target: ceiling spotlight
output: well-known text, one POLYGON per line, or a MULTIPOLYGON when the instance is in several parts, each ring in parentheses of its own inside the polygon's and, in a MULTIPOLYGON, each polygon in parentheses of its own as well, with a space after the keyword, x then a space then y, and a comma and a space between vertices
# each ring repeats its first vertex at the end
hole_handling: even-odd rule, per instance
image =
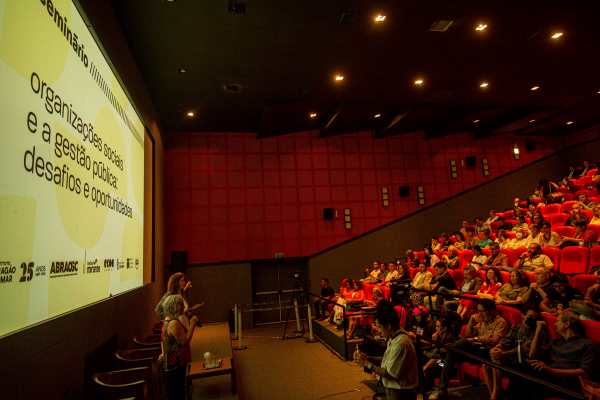
POLYGON ((381 117, 381 114, 379 113, 376 114, 375 115, 374 113, 373 118, 378 119, 381 117))
POLYGON ((566 125, 570 125, 574 124, 574 121, 568 121, 567 120, 566 125))
POLYGON ((178 69, 178 73, 183 74, 187 72, 187 70, 183 67, 181 67, 178 69))
POLYGON ((489 83, 486 81, 482 81, 481 83, 480 81, 479 87, 482 89, 487 89, 489 87, 489 83))
POLYGON ((551 36, 551 39, 556 40, 560 39, 564 34, 563 32, 559 31, 555 32, 553 32, 551 36))
POLYGON ((336 82, 340 82, 344 80, 345 78, 344 76, 340 74, 336 74, 334 77, 334 79, 336 82))
POLYGON ((424 84, 424 79, 422 78, 418 78, 414 80, 414 85, 417 86, 423 86, 424 84))
POLYGON ((475 26, 475 31, 480 32, 482 32, 486 30, 488 26, 489 25, 482 23, 480 23, 475 26))
POLYGON ((187 117, 192 118, 195 116, 195 112, 193 111, 188 111, 186 114, 187 117))
POLYGON ((528 121, 530 122, 529 123, 533 124, 534 123, 536 122, 536 119, 532 119, 528 121))
POLYGON ((595 93, 600 94, 600 90, 599 90, 595 93))
POLYGON ((377 23, 381 23, 385 22, 386 18, 386 15, 380 14, 379 14, 374 17, 374 22, 377 23))
POLYGON ((540 89, 540 86, 534 86, 529 89, 532 91, 536 91, 540 89))
POLYGON ((476 124, 480 122, 480 121, 481 120, 477 119, 472 122, 475 124, 476 124))
POLYGON ((308 116, 309 116, 310 119, 316 119, 318 115, 316 112, 310 112, 308 116))

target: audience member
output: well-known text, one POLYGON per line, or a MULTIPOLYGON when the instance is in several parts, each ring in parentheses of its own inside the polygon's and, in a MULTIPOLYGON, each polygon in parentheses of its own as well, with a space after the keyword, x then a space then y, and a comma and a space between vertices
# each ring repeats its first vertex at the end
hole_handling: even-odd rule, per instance
POLYGON ((419 383, 418 372, 417 355, 412 341, 405 331, 400 328, 398 315, 389 301, 380 301, 376 310, 376 323, 387 339, 387 346, 379 367, 369 361, 367 355, 361 355, 360 361, 368 372, 372 372, 380 377, 388 400, 407 399, 416 400, 416 389, 419 383))
POLYGON ((518 261, 516 261, 514 266, 516 269, 520 269, 524 271, 534 271, 538 267, 543 267, 549 270, 553 269, 554 265, 551 259, 546 255, 542 254, 542 250, 541 246, 537 242, 529 244, 527 252, 522 253, 518 261))
POLYGON ((460 265, 460 262, 458 254, 458 250, 455 246, 450 246, 448 249, 448 255, 443 255, 442 259, 449 269, 458 269, 460 265))
POLYGON ((488 257, 484 254, 483 253, 481 247, 477 245, 473 247, 473 257, 470 263, 478 270, 483 267, 486 266, 488 261, 488 257))
POLYGON ((495 268, 489 268, 486 272, 486 278, 480 287, 477 293, 478 297, 486 298, 491 300, 495 300, 498 292, 502 286, 502 279, 499 270, 495 268))
MULTIPOLYGON (((398 265, 395 263, 391 262, 387 264, 387 272, 385 276, 384 282, 387 283, 396 280, 400 278, 400 275, 398 269, 398 265)), ((403 267, 401 263, 399 267, 403 267)))
POLYGON ((490 230, 486 229, 482 229, 478 234, 479 241, 477 243, 478 246, 483 249, 489 246, 493 243, 493 241, 490 237, 490 230))
POLYGON ((508 256, 501 252, 500 246, 496 242, 490 246, 491 255, 490 256, 483 265, 484 268, 491 268, 489 267, 497 268, 501 270, 509 270, 508 261, 508 256))
POLYGON ((589 223, 591 225, 600 225, 600 206, 598 205, 596 205, 592 210, 593 214, 592 218, 589 223))
POLYGON ((170 295, 178 294, 182 296, 184 307, 184 311, 180 317, 180 322, 189 330, 190 319, 189 321, 190 316, 198 311, 198 309, 204 305, 204 303, 197 304, 191 307, 189 305, 186 299, 186 297, 192 287, 191 281, 187 281, 185 276, 182 272, 177 272, 170 276, 167 285, 167 290, 155 307, 155 311, 159 317, 161 321, 165 319, 164 305, 163 304, 165 299, 170 295))
POLYGON ((583 295, 576 289, 570 286, 567 276, 563 274, 555 274, 554 280, 552 283, 552 290, 549 295, 544 298, 543 299, 540 305, 540 310, 546 312, 557 314, 568 308, 572 300, 578 299, 582 299, 583 295))
MULTIPOLYGON (((335 296, 334 288, 330 287, 329 278, 322 278, 320 282, 320 295, 321 297, 334 302, 335 296)), ((329 303, 326 301, 321 299, 317 299, 314 303, 315 317, 320 320, 323 320, 327 318, 327 310, 329 307, 329 303)))
POLYGON ((510 281, 506 283, 501 287, 496 296, 496 303, 510 305, 522 305, 524 302, 523 298, 528 289, 528 280, 521 271, 515 270, 510 273, 510 281))
POLYGON ((551 224, 548 221, 542 222, 539 236, 538 237, 538 244, 541 246, 552 246, 557 247, 561 245, 562 241, 559 234, 551 231, 551 224))
MULTIPOLYGON (((478 275, 477 270, 471 263, 464 268, 464 277, 463 284, 459 290, 453 292, 454 294, 461 295, 470 295, 474 297, 478 292, 482 284, 482 280, 478 275)), ((459 303, 457 312, 463 320, 469 311, 472 309, 474 305, 472 300, 465 299, 461 299, 458 303, 459 303)))

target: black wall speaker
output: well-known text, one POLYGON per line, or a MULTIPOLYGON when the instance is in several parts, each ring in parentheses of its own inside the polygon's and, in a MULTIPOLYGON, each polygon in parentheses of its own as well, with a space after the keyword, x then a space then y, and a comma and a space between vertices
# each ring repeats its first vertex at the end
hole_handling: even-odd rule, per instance
POLYGON ((468 156, 466 157, 465 158, 465 166, 470 168, 474 168, 476 166, 476 162, 477 160, 476 156, 468 156))
POLYGON ((188 264, 188 251, 171 251, 171 261, 170 268, 172 273, 179 272, 185 272, 188 264))
POLYGON ((410 187, 408 186, 400 186, 399 189, 399 196, 402 197, 409 197, 410 193, 410 187))
POLYGON ((333 220, 335 216, 335 209, 333 208, 323 208, 323 219, 326 220, 333 220))
POLYGON ((525 147, 528 152, 531 152, 536 150, 536 142, 530 141, 526 141, 525 143, 525 147))

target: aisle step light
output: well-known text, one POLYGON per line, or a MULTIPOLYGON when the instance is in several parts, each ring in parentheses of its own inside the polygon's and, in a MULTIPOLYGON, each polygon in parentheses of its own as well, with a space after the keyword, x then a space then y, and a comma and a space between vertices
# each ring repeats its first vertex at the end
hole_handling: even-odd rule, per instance
POLYGON ((425 204, 425 200, 424 187, 422 186, 417 186, 417 197, 418 203, 419 205, 423 205, 425 204))
POLYGON ((351 209, 349 208, 345 208, 344 211, 344 225, 345 229, 349 230, 352 228, 351 217, 351 209))
POLYGON ((381 188, 381 192, 382 206, 384 207, 388 207, 389 205, 389 192, 388 187, 383 187, 381 188))
POLYGON ((454 179, 458 179, 457 168, 456 160, 450 160, 450 170, 451 178, 454 179))
POLYGON ((517 143, 514 143, 513 146, 513 153, 514 159, 519 160, 520 158, 520 151, 519 147, 517 143))
POLYGON ((488 176, 490 175, 489 166, 487 158, 483 158, 482 161, 482 168, 483 176, 488 176))

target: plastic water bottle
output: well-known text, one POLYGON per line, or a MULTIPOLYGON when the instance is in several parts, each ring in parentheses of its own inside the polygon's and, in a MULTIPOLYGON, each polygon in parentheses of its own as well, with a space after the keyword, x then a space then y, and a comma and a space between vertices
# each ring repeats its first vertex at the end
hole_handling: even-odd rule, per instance
POLYGON ((355 350, 353 354, 353 361, 358 364, 360 361, 361 355, 358 344, 355 346, 355 350))

